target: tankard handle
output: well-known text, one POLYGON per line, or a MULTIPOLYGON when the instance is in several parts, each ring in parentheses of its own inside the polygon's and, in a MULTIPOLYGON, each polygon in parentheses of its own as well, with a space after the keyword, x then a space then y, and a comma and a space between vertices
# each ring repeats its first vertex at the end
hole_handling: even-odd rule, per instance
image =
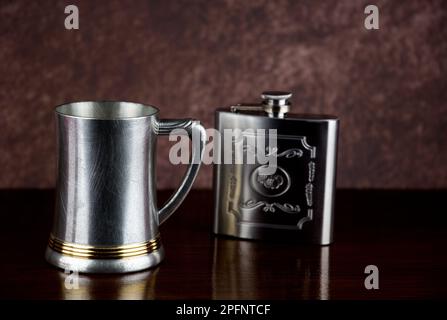
POLYGON ((206 139, 206 133, 204 128, 199 121, 191 119, 183 119, 179 120, 158 120, 158 135, 167 135, 176 129, 185 129, 192 142, 191 146, 192 150, 191 161, 179 187, 175 192, 158 212, 159 224, 161 224, 169 218, 182 202, 190 190, 199 170, 204 150, 206 139))

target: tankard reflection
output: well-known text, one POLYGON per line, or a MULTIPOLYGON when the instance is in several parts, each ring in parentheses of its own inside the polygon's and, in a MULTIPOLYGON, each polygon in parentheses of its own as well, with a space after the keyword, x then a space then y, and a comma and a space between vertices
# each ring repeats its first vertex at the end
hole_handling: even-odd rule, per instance
POLYGON ((62 105, 56 108, 57 150, 57 183, 55 212, 53 225, 45 256, 48 262, 60 268, 89 273, 116 273, 137 271, 156 266, 163 260, 164 252, 157 226, 162 223, 176 210, 191 188, 199 169, 206 139, 205 129, 194 119, 164 120, 158 118, 158 109, 152 106, 127 102, 76 102, 62 105), (155 163, 156 142, 159 135, 167 135, 174 129, 185 129, 189 137, 200 137, 200 139, 192 139, 191 161, 179 188, 161 209, 157 207, 155 176, 156 172, 155 163))
POLYGON ((115 300, 150 300, 155 299, 155 287, 159 268, 155 268, 148 270, 134 273, 126 274, 98 275, 84 274, 76 274, 65 271, 60 271, 58 275, 60 283, 61 293, 62 300, 85 300, 103 298, 115 300))

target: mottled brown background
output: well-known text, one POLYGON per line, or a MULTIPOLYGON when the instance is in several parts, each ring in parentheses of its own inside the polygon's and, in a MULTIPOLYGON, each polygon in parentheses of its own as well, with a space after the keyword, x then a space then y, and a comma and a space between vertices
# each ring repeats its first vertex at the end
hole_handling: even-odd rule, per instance
MULTIPOLYGON (((243 101, 256 101, 261 91, 271 89, 291 90, 294 94, 294 111, 338 114, 341 120, 338 186, 343 187, 366 188, 447 188, 447 1, 270 1, 115 1, 0 1, 0 173, 0 187, 54 187, 54 147, 53 106, 69 101, 93 99, 112 99, 144 102, 159 105, 163 118, 192 117, 200 118, 208 127, 213 125, 213 110, 217 107, 243 101), (371 2, 380 7, 380 31, 368 31, 363 27, 365 6, 371 2), (80 31, 64 30, 64 6, 75 3, 80 8, 80 31)), ((172 168, 167 159, 168 141, 164 137, 159 151, 160 187, 175 187, 184 168, 172 168)), ((211 168, 207 167, 201 172, 197 186, 210 187, 211 168)))

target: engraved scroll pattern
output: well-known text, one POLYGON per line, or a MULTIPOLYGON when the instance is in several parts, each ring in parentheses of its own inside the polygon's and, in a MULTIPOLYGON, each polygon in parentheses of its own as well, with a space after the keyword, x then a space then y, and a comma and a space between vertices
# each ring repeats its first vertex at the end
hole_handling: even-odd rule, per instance
POLYGON ((264 212, 276 212, 276 208, 277 208, 287 213, 296 213, 301 211, 299 205, 292 205, 288 203, 282 204, 276 202, 274 203, 270 203, 263 201, 259 201, 249 200, 241 204, 241 208, 246 209, 253 209, 262 207, 264 212))
MULTIPOLYGON (((310 152, 310 157, 311 159, 308 163, 308 180, 305 186, 305 196, 307 207, 307 215, 299 220, 296 227, 301 230, 305 222, 311 221, 313 218, 313 196, 315 172, 315 162, 312 160, 316 158, 316 147, 309 145, 305 136, 300 137, 279 135, 278 138, 287 139, 299 139, 301 142, 303 147, 310 152)), ((241 209, 253 209, 262 207, 264 212, 275 212, 276 208, 287 213, 297 213, 301 211, 299 205, 293 205, 288 203, 282 204, 276 202, 270 203, 263 201, 256 201, 251 199, 239 205, 241 209)), ((266 150, 269 155, 275 155, 278 157, 294 158, 293 157, 301 158, 303 156, 303 152, 301 149, 297 148, 288 149, 278 154, 278 148, 269 149, 267 146, 266 150)))

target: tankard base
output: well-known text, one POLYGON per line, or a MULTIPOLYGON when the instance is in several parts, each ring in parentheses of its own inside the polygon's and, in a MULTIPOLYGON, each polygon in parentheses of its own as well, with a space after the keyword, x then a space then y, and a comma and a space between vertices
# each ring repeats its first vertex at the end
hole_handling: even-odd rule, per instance
POLYGON ((164 250, 162 244, 158 249, 147 254, 133 257, 128 257, 116 259, 96 259, 76 257, 60 253, 52 249, 48 246, 45 253, 45 258, 48 263, 65 270, 76 271, 82 273, 123 273, 140 271, 157 266, 164 259, 164 250))

